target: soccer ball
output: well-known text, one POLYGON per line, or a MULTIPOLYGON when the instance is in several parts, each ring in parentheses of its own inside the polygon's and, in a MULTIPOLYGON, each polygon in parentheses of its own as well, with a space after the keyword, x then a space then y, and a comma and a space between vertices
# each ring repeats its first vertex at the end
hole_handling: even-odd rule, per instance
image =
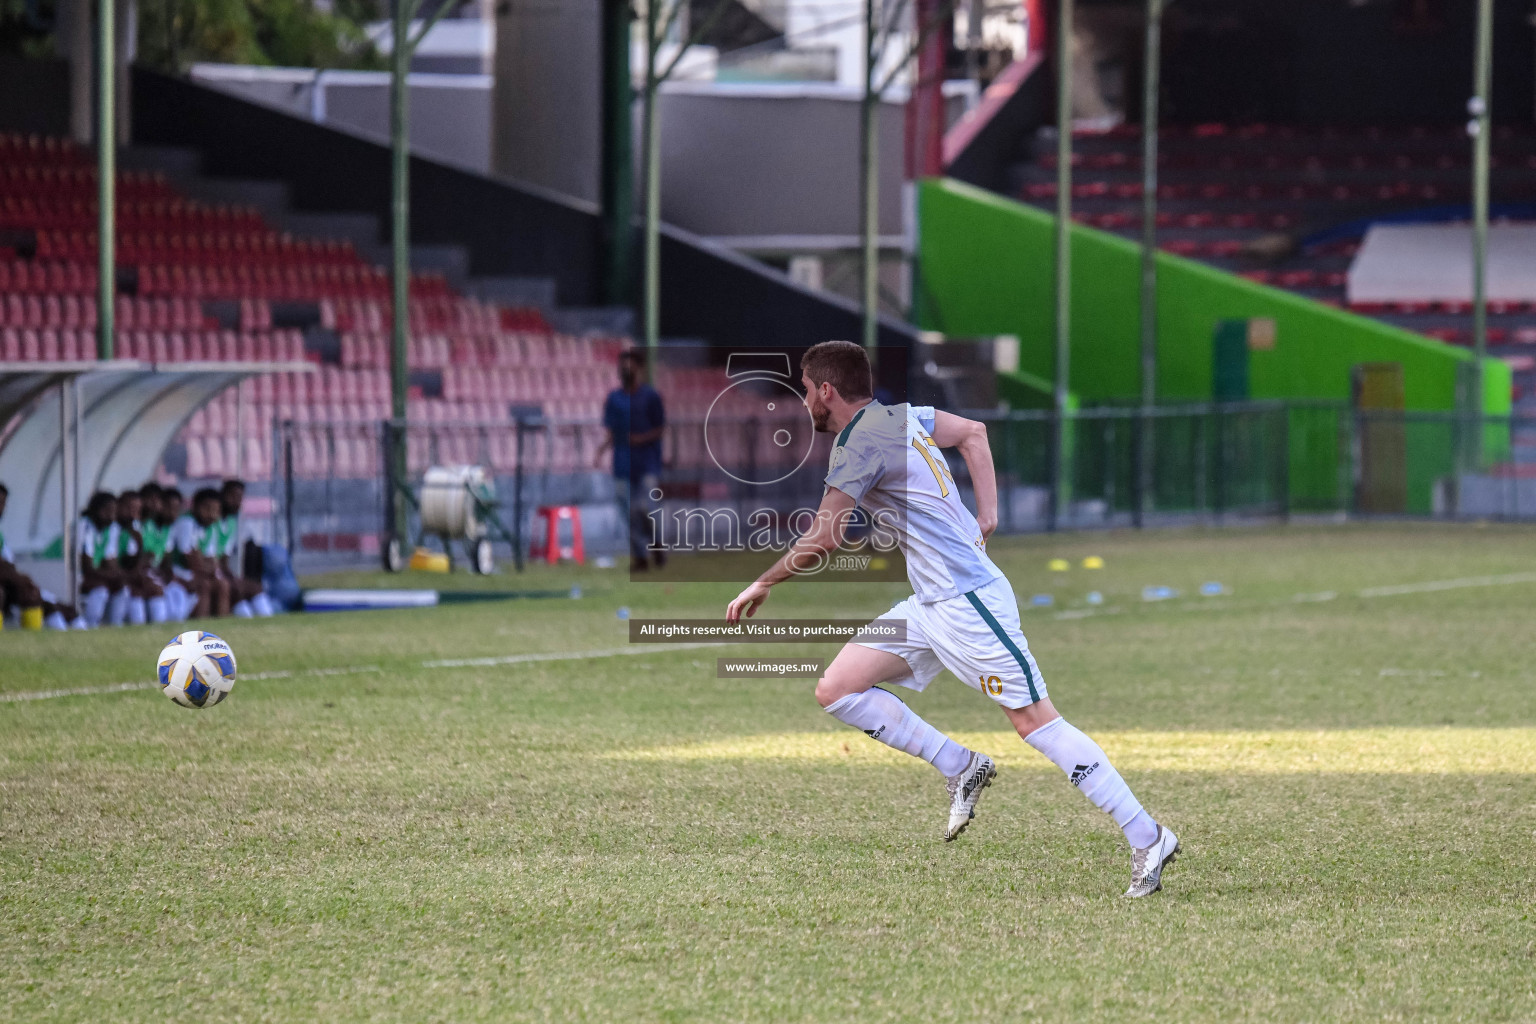
POLYGON ((230 646, 215 634, 198 630, 190 630, 173 638, 160 653, 157 664, 157 682, 166 696, 182 707, 197 709, 213 706, 227 697, 235 681, 236 661, 230 646))

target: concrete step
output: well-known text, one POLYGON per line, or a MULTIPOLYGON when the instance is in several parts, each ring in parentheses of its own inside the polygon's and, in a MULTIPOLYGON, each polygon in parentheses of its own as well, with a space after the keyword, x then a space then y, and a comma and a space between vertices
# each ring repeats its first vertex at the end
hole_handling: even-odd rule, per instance
POLYGON ((591 333, 633 336, 636 328, 635 310, 630 307, 592 307, 586 308, 544 309, 545 319, 559 332, 579 335, 591 333))
POLYGON ((290 201, 290 191, 285 183, 270 180, 211 178, 196 176, 176 181, 177 187, 185 196, 206 203, 221 203, 256 207, 267 220, 273 220, 288 209, 290 201))
POLYGON ((369 214, 347 213, 299 212, 286 208, 265 214, 275 227, 298 236, 321 240, 328 239, 351 241, 365 259, 375 263, 388 264, 388 248, 380 245, 380 226, 377 218, 369 214), (383 259, 374 256, 374 250, 383 249, 383 259))
POLYGON ((119 149, 116 159, 120 168, 126 170, 157 172, 163 173, 174 182, 180 184, 183 180, 196 177, 200 174, 202 158, 197 150, 184 147, 160 147, 136 145, 119 149))
POLYGON ((410 265, 413 272, 441 274, 454 289, 462 290, 469 276, 469 253, 465 247, 457 245, 413 245, 410 249, 410 265))
POLYGON ((556 307, 556 285, 552 278, 536 277, 482 276, 465 279, 463 289, 466 293, 482 300, 510 306, 539 308, 547 313, 556 307))

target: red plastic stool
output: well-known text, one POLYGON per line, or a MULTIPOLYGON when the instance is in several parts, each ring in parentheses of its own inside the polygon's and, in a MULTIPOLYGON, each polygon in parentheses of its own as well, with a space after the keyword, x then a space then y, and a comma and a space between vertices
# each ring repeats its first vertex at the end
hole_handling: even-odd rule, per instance
POLYGON ((584 564, 584 547, 580 512, 577 506, 562 505, 558 506, 539 506, 535 516, 544 523, 544 537, 542 549, 535 546, 530 556, 539 558, 540 550, 547 563, 554 564, 563 558, 573 559, 577 564, 584 564), (571 527, 571 543, 567 547, 560 544, 561 522, 569 520, 571 527))

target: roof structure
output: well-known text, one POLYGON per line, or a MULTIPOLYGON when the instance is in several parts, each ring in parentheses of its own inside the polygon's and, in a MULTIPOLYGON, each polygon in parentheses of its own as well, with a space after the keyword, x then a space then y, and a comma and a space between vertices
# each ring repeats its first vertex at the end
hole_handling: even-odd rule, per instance
POLYGON ((187 362, 158 364, 133 360, 0 363, 0 478, 11 491, 3 528, 8 542, 19 551, 40 551, 64 532, 66 518, 62 475, 64 434, 60 417, 63 386, 73 386, 78 396, 79 426, 77 459, 79 488, 74 500, 79 505, 91 491, 134 488, 151 478, 167 446, 191 415, 221 392, 251 375, 278 372, 309 372, 314 367, 306 362, 187 362))

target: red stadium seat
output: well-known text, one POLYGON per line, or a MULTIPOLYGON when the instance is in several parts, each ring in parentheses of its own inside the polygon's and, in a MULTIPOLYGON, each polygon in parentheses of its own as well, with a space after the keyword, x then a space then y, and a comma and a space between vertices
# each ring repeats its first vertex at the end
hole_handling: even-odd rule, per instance
POLYGON ((188 437, 185 441, 187 468, 187 477, 194 479, 201 479, 210 476, 208 469, 206 456, 201 438, 197 437, 188 437))

